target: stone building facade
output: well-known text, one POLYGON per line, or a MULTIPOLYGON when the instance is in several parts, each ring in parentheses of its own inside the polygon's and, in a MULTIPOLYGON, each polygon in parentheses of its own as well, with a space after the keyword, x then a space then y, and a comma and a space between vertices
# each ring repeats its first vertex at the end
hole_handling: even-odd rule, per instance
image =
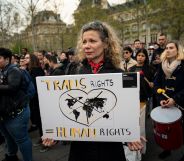
POLYGON ((32 25, 31 27, 32 22, 22 33, 21 36, 21 40, 28 46, 32 46, 33 49, 32 43, 33 44, 34 42, 34 50, 43 50, 43 49, 48 51, 57 50, 62 50, 63 46, 63 36, 66 31, 66 24, 60 20, 60 18, 58 14, 56 14, 52 11, 45 11, 47 10, 39 12, 38 13, 34 18, 33 27, 34 30, 32 30, 32 25))

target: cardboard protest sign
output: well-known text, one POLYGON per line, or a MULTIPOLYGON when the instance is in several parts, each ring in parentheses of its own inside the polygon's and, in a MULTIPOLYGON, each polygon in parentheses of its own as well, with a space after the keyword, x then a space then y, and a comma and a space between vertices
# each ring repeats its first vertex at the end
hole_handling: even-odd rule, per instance
POLYGON ((37 77, 37 85, 42 123, 44 137, 51 138, 58 140, 69 140, 92 141, 113 141, 117 142, 134 141, 140 138, 140 132, 139 119, 140 113, 139 90, 139 74, 135 73, 130 74, 114 73, 108 74, 95 74, 81 75, 59 76, 51 76, 37 77))

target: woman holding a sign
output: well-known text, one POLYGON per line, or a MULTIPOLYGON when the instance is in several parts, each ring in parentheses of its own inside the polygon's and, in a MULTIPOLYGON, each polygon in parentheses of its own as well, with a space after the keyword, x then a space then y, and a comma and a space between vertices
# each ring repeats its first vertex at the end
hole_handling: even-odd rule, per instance
MULTIPOLYGON (((77 58, 79 63, 73 63, 68 66, 68 74, 90 74, 113 73, 119 73, 123 71, 120 68, 120 64, 121 60, 120 55, 121 49, 120 42, 118 38, 115 33, 110 26, 105 23, 99 21, 95 21, 87 24, 83 26, 80 33, 76 50, 77 54, 77 58)), ((69 161, 126 161, 123 147, 121 142, 98 142, 76 141, 71 143, 70 155, 69 156, 69 161)), ((132 150, 139 150, 143 148, 141 141, 136 141, 138 142, 128 143, 129 148, 132 150)), ((48 145, 53 145, 55 141, 48 139, 43 139, 43 144, 48 145)), ((143 138, 144 142, 146 140, 143 138)))

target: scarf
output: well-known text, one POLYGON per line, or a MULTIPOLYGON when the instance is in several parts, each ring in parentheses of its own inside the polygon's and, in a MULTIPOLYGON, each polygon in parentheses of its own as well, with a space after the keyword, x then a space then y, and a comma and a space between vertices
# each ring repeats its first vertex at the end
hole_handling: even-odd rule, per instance
POLYGON ((99 70, 102 65, 103 65, 104 61, 105 60, 100 61, 99 63, 95 63, 92 61, 88 60, 88 62, 92 69, 92 71, 95 75, 99 70))
POLYGON ((167 59, 163 61, 162 62, 162 68, 166 76, 166 78, 170 78, 172 74, 177 67, 177 66, 181 64, 181 61, 179 60, 175 60, 170 63, 169 62, 167 59))

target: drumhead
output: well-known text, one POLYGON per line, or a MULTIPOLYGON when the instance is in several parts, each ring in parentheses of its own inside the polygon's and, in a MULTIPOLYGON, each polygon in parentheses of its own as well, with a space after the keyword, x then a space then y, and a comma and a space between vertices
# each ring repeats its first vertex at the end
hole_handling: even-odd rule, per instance
POLYGON ((174 107, 167 108, 163 108, 161 106, 154 108, 151 112, 151 118, 155 121, 161 123, 171 123, 176 121, 181 118, 182 114, 180 110, 178 108, 174 107))

